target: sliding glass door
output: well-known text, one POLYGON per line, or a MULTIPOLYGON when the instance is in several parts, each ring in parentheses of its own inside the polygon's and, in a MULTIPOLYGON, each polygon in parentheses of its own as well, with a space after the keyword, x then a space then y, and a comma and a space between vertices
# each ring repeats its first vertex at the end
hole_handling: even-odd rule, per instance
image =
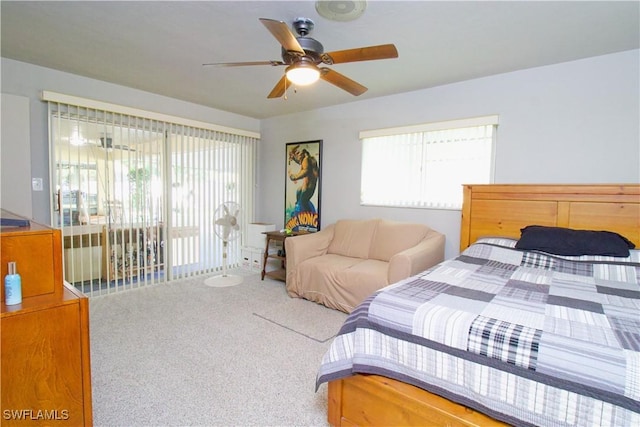
MULTIPOLYGON (((49 102, 53 194, 52 222, 63 230, 65 279, 87 294, 96 295, 217 271, 222 267, 222 242, 215 234, 213 215, 217 206, 226 201, 234 201, 243 206, 241 222, 244 226, 252 217, 256 139, 86 107, 49 102)), ((239 265, 241 240, 229 247, 229 266, 239 265)))

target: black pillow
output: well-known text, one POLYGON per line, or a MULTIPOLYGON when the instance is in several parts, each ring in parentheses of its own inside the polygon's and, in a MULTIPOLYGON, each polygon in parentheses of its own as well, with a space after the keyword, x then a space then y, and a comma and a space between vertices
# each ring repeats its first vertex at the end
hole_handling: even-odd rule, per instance
POLYGON ((558 255, 576 256, 585 255, 595 255, 621 257, 629 257, 629 249, 634 249, 635 245, 630 241, 617 233, 605 231, 577 230, 559 227, 538 226, 534 225, 521 229, 521 236, 515 247, 519 249, 538 250, 558 255))

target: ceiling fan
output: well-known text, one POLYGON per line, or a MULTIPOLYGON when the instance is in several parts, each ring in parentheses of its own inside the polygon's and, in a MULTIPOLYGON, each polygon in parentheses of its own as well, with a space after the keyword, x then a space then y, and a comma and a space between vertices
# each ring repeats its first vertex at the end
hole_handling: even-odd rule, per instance
POLYGON ((319 65, 323 64, 330 65, 351 62, 397 58, 398 54, 396 47, 392 44, 365 47, 329 52, 325 52, 322 44, 308 35, 314 27, 314 22, 307 18, 297 18, 293 23, 293 27, 299 36, 295 36, 285 22, 260 17, 260 21, 266 27, 282 46, 282 60, 220 63, 208 63, 203 66, 225 66, 229 67, 258 65, 287 66, 285 73, 269 94, 267 98, 277 98, 283 96, 286 92, 289 81, 297 85, 307 85, 321 79, 357 96, 367 91, 366 87, 336 71, 319 65))

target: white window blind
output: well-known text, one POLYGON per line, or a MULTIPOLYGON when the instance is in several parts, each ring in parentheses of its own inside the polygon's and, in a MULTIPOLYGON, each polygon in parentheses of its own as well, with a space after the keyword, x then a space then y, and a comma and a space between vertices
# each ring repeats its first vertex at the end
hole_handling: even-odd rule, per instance
MULTIPOLYGON (((247 132, 232 133, 233 129, 210 126, 197 127, 201 123, 177 119, 180 123, 163 121, 172 117, 121 108, 88 100, 63 98, 71 104, 49 99, 49 125, 52 182, 54 197, 52 205, 53 226, 62 227, 64 272, 65 279, 87 295, 97 295, 164 282, 174 279, 211 273, 222 270, 222 240, 215 235, 213 214, 222 202, 233 201, 242 206, 240 223, 244 231, 253 216, 255 169, 258 137, 247 132), (104 109, 112 107, 119 112, 104 109)), ((240 265, 241 238, 228 245, 229 267, 240 265)))
POLYGON ((429 124, 400 128, 361 132, 362 142, 361 204, 368 205, 425 208, 460 209, 462 204, 462 185, 491 183, 493 179, 493 162, 497 120, 497 115, 478 118, 429 124))

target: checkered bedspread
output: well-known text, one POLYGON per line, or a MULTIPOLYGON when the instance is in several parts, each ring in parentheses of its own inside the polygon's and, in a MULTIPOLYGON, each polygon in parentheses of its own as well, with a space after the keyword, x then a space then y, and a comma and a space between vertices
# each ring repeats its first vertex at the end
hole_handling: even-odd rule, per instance
POLYGON ((379 374, 410 383, 514 425, 585 425, 640 426, 640 251, 632 251, 628 259, 596 256, 564 257, 515 249, 515 240, 494 238, 480 240, 457 257, 375 293, 351 313, 326 354, 318 373, 317 384, 357 373, 379 374))

